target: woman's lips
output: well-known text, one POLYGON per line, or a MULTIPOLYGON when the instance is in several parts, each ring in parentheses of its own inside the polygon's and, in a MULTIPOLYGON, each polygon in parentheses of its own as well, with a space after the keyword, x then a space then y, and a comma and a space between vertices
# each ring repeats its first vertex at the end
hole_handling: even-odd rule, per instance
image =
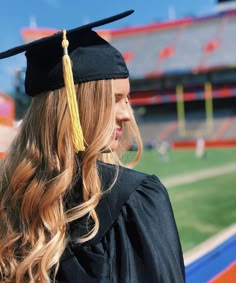
POLYGON ((121 137, 122 135, 122 129, 120 128, 116 128, 115 133, 115 135, 117 139, 121 137))

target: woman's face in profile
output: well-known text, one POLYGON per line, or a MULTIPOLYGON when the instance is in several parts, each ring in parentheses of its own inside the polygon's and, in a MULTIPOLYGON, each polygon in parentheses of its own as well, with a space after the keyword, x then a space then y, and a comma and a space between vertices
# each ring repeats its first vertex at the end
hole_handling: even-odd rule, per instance
POLYGON ((112 137, 111 142, 109 145, 110 149, 113 151, 117 149, 119 142, 120 137, 121 139, 122 133, 122 127, 124 123, 130 121, 131 117, 129 102, 128 97, 129 97, 130 87, 129 78, 124 78, 126 79, 115 79, 113 82, 113 88, 115 96, 115 130, 112 137))

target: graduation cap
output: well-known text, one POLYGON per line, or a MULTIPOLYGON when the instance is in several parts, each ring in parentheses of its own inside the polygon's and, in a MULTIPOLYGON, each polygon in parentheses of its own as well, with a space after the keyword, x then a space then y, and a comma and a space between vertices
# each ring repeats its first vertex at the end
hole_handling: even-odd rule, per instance
POLYGON ((105 79, 127 78, 129 74, 126 64, 120 52, 91 29, 116 21, 133 13, 133 9, 111 17, 90 23, 68 31, 64 30, 57 33, 51 36, 42 38, 33 42, 10 49, 4 52, 0 53, 0 59, 6 58, 20 53, 25 52, 27 64, 25 79, 25 89, 27 94, 31 96, 35 96, 47 91, 52 91, 61 87, 65 87, 67 95, 68 104, 71 116, 73 136, 73 139, 76 151, 84 150, 82 129, 80 123, 74 84, 89 81, 105 79))

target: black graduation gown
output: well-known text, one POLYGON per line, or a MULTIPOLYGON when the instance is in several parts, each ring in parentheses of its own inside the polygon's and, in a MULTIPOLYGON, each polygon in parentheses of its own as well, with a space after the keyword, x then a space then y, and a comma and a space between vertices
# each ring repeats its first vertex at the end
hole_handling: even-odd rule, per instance
MULTIPOLYGON (((61 259, 59 269, 57 275, 57 282, 78 283, 132 283, 156 283, 161 282, 168 283, 180 283, 185 282, 184 267, 181 247, 175 221, 172 210, 167 191, 156 176, 152 176, 137 172, 128 168, 119 167, 119 175, 114 187, 108 192, 104 194, 96 209, 100 222, 100 226, 99 231, 95 238, 79 246, 74 243, 74 239, 85 232, 85 226, 81 220, 72 222, 69 229, 70 240, 61 259)), ((99 162, 98 167, 102 179, 103 189, 108 188, 114 178, 115 166, 99 162)), ((73 193, 73 202, 78 201, 79 197, 75 186, 73 193)))

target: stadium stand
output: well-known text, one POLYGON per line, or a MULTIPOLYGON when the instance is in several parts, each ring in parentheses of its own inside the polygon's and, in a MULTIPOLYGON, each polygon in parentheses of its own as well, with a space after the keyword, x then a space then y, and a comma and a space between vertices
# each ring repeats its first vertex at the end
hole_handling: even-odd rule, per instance
POLYGON ((187 134, 183 136, 179 135, 178 126, 178 122, 175 115, 171 114, 160 117, 157 115, 156 119, 151 120, 150 118, 141 120, 139 120, 140 130, 144 143, 145 144, 150 144, 153 140, 153 144, 162 141, 166 140, 170 142, 178 140, 192 140, 202 136, 206 139, 215 141, 220 140, 231 139, 235 139, 236 119, 236 114, 232 115, 232 111, 223 109, 223 110, 215 112, 214 119, 212 130, 208 132, 206 129, 206 122, 201 113, 197 112, 193 113, 188 117, 188 121, 186 127, 187 134))
POLYGON ((199 18, 187 18, 171 22, 157 23, 146 26, 129 28, 111 31, 111 42, 121 50, 122 54, 132 54, 127 61, 130 71, 132 90, 131 99, 136 111, 144 143, 151 145, 165 139, 171 142, 177 140, 193 140, 199 137, 212 141, 230 139, 236 139, 235 127, 236 115, 234 107, 236 92, 235 84, 236 80, 236 54, 234 50, 234 40, 232 36, 236 31, 236 10, 230 10, 199 18), (175 105, 177 100, 176 88, 180 83, 183 87, 183 103, 185 110, 192 109, 191 103, 198 105, 197 101, 204 103, 205 96, 204 87, 205 82, 210 83, 213 108, 211 111, 209 106, 202 104, 200 108, 190 112, 185 118, 185 135, 181 135, 179 131, 179 119, 175 105), (212 111, 212 122, 205 118, 212 111), (172 104, 171 110, 162 110, 168 108, 163 105, 172 104), (145 108, 145 114, 139 115, 140 109, 145 108), (156 111, 150 110, 151 104, 156 111), (161 115, 157 114, 161 110, 161 115))
MULTIPOLYGON (((120 50, 126 61, 130 71, 131 85, 131 102, 134 107, 143 138, 145 144, 154 144, 165 139, 171 142, 177 140, 194 140, 200 136, 206 139, 213 140, 236 139, 235 126, 235 111, 234 107, 236 96, 236 54, 234 50, 235 43, 234 35, 236 31, 236 10, 223 11, 207 16, 195 18, 189 17, 173 21, 153 23, 145 26, 139 26, 107 31, 103 30, 97 31, 120 50), (184 108, 185 113, 179 113, 176 106, 178 98, 177 89, 180 85, 183 90, 183 100, 179 108, 184 108), (209 102, 204 105, 206 96, 206 82, 211 89, 209 102), (180 133, 180 124, 184 117, 185 135, 180 133), (215 106, 222 103, 220 107, 215 106), (223 110, 228 107, 228 111, 223 110)), ((55 29, 22 29, 22 39, 26 43, 44 36, 54 33, 55 29)), ((22 97, 23 76, 19 75, 16 82, 16 96, 22 97)))
POLYGON ((166 29, 158 31, 158 33, 153 31, 149 32, 145 31, 137 35, 135 34, 127 36, 123 38, 117 38, 112 39, 112 43, 123 53, 129 52, 133 52, 133 60, 127 63, 129 66, 130 73, 131 73, 133 78, 137 78, 144 77, 153 70, 157 71, 158 70, 161 72, 160 68, 163 60, 158 56, 165 47, 172 46, 176 36, 176 30, 174 29, 169 30, 167 34, 166 29))
POLYGON ((194 19, 186 19, 180 20, 167 24, 155 24, 144 27, 126 29, 112 32, 111 42, 124 54, 128 51, 133 53, 133 58, 128 64, 132 78, 145 78, 148 74, 152 74, 153 72, 168 73, 188 71, 190 72, 201 67, 213 68, 231 65, 236 61, 236 55, 233 48, 232 37, 236 30, 236 12, 232 11, 226 13, 218 14, 206 17, 194 19), (164 56, 163 60, 159 60, 159 55, 162 50, 168 47, 172 47, 173 51, 170 56, 164 56), (202 59, 207 56, 204 61, 202 59))

